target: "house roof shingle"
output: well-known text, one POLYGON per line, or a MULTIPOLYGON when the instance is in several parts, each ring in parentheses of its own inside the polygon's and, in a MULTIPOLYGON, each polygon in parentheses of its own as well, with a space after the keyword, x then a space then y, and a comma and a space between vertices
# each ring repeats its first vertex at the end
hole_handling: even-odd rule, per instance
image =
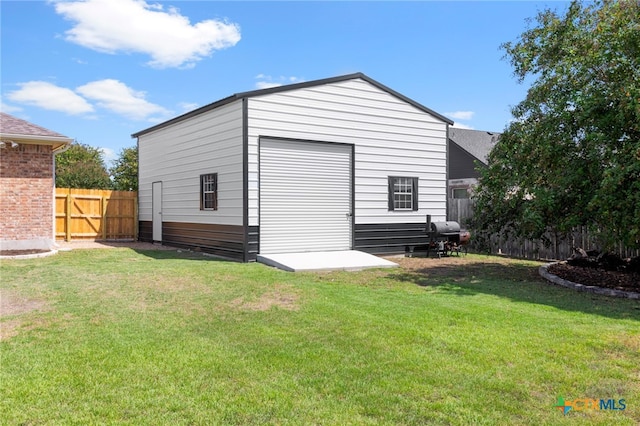
POLYGON ((487 159, 490 152, 500 138, 501 133, 484 131, 473 130, 450 127, 449 130, 449 139, 480 161, 487 165, 487 159))
POLYGON ((11 134, 29 136, 36 136, 59 137, 66 138, 66 136, 37 125, 2 112, 0 114, 0 133, 5 134, 11 134))
POLYGON ((55 152, 63 148, 72 142, 73 140, 61 134, 0 111, 0 137, 6 140, 29 144, 52 145, 55 152))

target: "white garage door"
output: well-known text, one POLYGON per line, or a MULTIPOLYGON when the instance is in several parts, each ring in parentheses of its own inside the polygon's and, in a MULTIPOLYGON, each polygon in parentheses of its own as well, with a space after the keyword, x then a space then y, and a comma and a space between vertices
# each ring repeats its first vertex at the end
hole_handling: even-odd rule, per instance
POLYGON ((351 246, 352 225, 351 210, 351 146, 336 144, 267 139, 261 138, 260 143, 260 254, 318 251, 349 250, 351 246))

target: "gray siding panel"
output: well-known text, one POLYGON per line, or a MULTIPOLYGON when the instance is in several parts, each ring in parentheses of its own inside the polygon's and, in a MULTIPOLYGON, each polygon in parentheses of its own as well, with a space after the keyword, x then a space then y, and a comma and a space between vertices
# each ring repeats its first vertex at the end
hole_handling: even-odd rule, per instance
POLYGON ((429 244, 429 239, 426 233, 426 223, 383 223, 381 224, 360 224, 355 226, 355 242, 354 249, 363 251, 374 254, 397 254, 404 253, 407 246, 421 246, 429 244))
MULTIPOLYGON (((258 227, 250 227, 249 232, 249 238, 248 251, 244 253, 244 228, 239 226, 192 223, 163 222, 163 245, 185 248, 212 254, 229 259, 248 262, 256 261, 259 235, 258 227)), ((139 232, 139 241, 152 242, 151 228, 153 224, 149 221, 139 221, 139 232)))
POLYGON ((163 220, 168 222, 211 223, 231 225, 243 225, 243 154, 242 137, 243 133, 242 102, 236 101, 191 118, 139 136, 139 216, 142 221, 151 220, 151 183, 155 181, 163 181, 163 220), (199 175, 207 173, 218 173, 218 199, 219 209, 215 211, 200 211, 200 186, 199 175))
POLYGON ((446 135, 447 123, 361 79, 351 80, 252 97, 248 99, 248 151, 249 223, 257 226, 259 222, 259 166, 258 143, 259 137, 274 137, 354 144, 355 204, 355 224, 406 223, 423 223, 427 214, 431 214, 434 221, 446 220, 446 135), (387 176, 407 176, 419 178, 419 210, 410 212, 388 212, 387 176))
POLYGON ((476 159, 471 155, 452 142, 449 146, 449 179, 455 179, 478 178, 480 177, 480 173, 476 169, 476 159))
POLYGON ((241 226, 210 224, 175 222, 163 222, 163 244, 176 247, 181 247, 212 254, 229 259, 241 261, 245 261, 244 250, 244 228, 241 226))
POLYGON ((259 246, 260 232, 258 226, 249 226, 247 229, 247 239, 245 249, 245 262, 255 262, 257 259, 257 255, 259 252, 259 246))
POLYGON ((140 241, 149 242, 153 242, 152 233, 152 221, 139 221, 139 229, 138 238, 140 241))

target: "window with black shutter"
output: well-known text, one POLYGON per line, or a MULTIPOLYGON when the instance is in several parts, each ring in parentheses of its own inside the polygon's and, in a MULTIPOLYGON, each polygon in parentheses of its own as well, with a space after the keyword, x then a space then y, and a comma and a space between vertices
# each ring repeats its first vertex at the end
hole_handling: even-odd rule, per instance
POLYGON ((391 211, 418 211, 418 177, 404 177, 390 176, 388 179, 388 209, 391 211))

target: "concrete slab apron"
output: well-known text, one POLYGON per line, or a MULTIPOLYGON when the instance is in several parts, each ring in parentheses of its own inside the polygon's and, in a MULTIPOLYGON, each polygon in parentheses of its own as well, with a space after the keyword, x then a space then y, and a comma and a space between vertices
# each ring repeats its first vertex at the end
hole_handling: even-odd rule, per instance
POLYGON ((309 271, 322 271, 343 270, 352 271, 370 268, 384 268, 395 267, 399 266, 395 263, 370 254, 358 251, 349 250, 347 251, 313 252, 297 253, 289 253, 266 255, 258 255, 257 260, 262 263, 281 269, 292 272, 309 271))

